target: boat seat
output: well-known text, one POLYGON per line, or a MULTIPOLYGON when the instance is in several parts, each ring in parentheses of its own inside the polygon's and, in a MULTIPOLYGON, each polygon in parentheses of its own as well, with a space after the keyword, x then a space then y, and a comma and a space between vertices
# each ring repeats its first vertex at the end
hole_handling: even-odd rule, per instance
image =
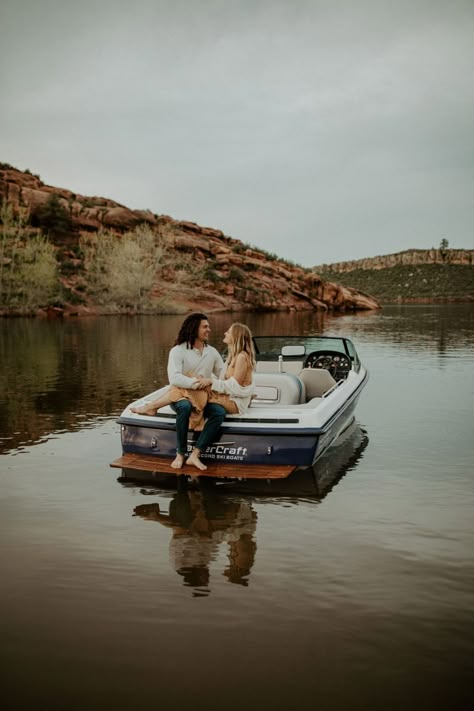
POLYGON ((306 390, 306 399, 311 400, 312 398, 321 397, 336 384, 336 381, 326 369, 318 368, 305 368, 299 372, 298 376, 305 386, 306 390))
POLYGON ((260 373, 256 372, 253 379, 255 393, 250 406, 257 407, 264 405, 293 405, 306 402, 306 390, 302 381, 295 375, 288 373, 260 373))
POLYGON ((301 370, 303 365, 302 361, 285 361, 283 360, 281 364, 281 371, 280 369, 280 365, 278 361, 257 361, 256 366, 256 372, 259 373, 280 373, 278 372, 290 373, 298 375, 301 370))

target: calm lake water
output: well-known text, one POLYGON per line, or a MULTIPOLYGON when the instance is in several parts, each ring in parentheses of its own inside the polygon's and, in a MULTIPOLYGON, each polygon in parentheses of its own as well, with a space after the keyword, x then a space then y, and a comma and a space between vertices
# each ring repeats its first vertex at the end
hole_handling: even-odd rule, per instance
MULTIPOLYGON (((389 709, 465 710, 473 708, 474 617, 473 421, 474 306, 388 306, 380 313, 330 317, 319 314, 240 315, 257 334, 307 333, 342 334, 352 338, 372 377, 358 405, 357 422, 343 444, 318 465, 314 477, 280 488, 255 491, 192 485, 169 489, 122 481, 109 463, 121 454, 117 416, 129 401, 165 382, 166 355, 182 319, 175 317, 114 317, 73 321, 0 320, 0 500, 2 705, 10 711, 35 708, 97 710, 148 707, 174 709, 389 709)), ((212 316, 213 344, 220 344, 224 330, 238 315, 212 316)))

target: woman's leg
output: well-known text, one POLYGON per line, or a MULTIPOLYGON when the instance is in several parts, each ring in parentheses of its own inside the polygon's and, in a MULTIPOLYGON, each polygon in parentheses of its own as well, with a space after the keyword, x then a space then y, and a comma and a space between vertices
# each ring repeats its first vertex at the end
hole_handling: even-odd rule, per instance
POLYGON ((130 408, 133 413, 146 415, 151 416, 156 415, 157 410, 164 406, 169 405, 173 403, 173 394, 169 391, 163 395, 159 398, 140 407, 130 408))
POLYGON ((175 386, 171 386, 161 397, 150 402, 140 407, 131 408, 131 411, 137 414, 142 414, 150 416, 155 416, 158 409, 177 402, 183 399, 187 399, 191 401, 192 407, 196 414, 196 421, 199 422, 199 418, 202 417, 202 411, 207 403, 208 394, 207 390, 195 390, 183 388, 175 386))

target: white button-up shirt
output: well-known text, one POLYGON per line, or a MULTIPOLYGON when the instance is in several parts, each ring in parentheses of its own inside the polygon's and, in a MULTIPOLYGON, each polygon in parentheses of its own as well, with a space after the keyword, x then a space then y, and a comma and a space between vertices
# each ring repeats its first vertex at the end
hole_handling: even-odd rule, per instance
POLYGON ((168 362, 168 377, 170 385, 188 388, 192 388, 198 382, 196 376, 200 375, 206 378, 210 378, 212 374, 220 376, 224 366, 224 362, 218 351, 213 347, 208 345, 204 346, 202 352, 196 348, 187 348, 187 343, 183 343, 174 347, 170 350, 168 362))

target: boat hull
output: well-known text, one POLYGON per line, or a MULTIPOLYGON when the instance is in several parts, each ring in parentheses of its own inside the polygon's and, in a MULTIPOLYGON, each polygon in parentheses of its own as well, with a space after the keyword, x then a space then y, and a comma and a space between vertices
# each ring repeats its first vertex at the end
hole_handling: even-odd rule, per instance
MULTIPOLYGON (((201 460, 211 462, 253 464, 293 464, 297 466, 311 465, 315 455, 319 439, 319 432, 307 432, 283 431, 271 434, 267 430, 256 429, 223 428, 217 441, 201 453, 201 460)), ((164 429, 155 425, 147 426, 122 424, 122 448, 124 453, 154 455, 162 457, 176 457, 176 434, 174 429, 164 429)), ((190 436, 187 444, 189 454, 197 438, 197 432, 194 437, 190 436)))

